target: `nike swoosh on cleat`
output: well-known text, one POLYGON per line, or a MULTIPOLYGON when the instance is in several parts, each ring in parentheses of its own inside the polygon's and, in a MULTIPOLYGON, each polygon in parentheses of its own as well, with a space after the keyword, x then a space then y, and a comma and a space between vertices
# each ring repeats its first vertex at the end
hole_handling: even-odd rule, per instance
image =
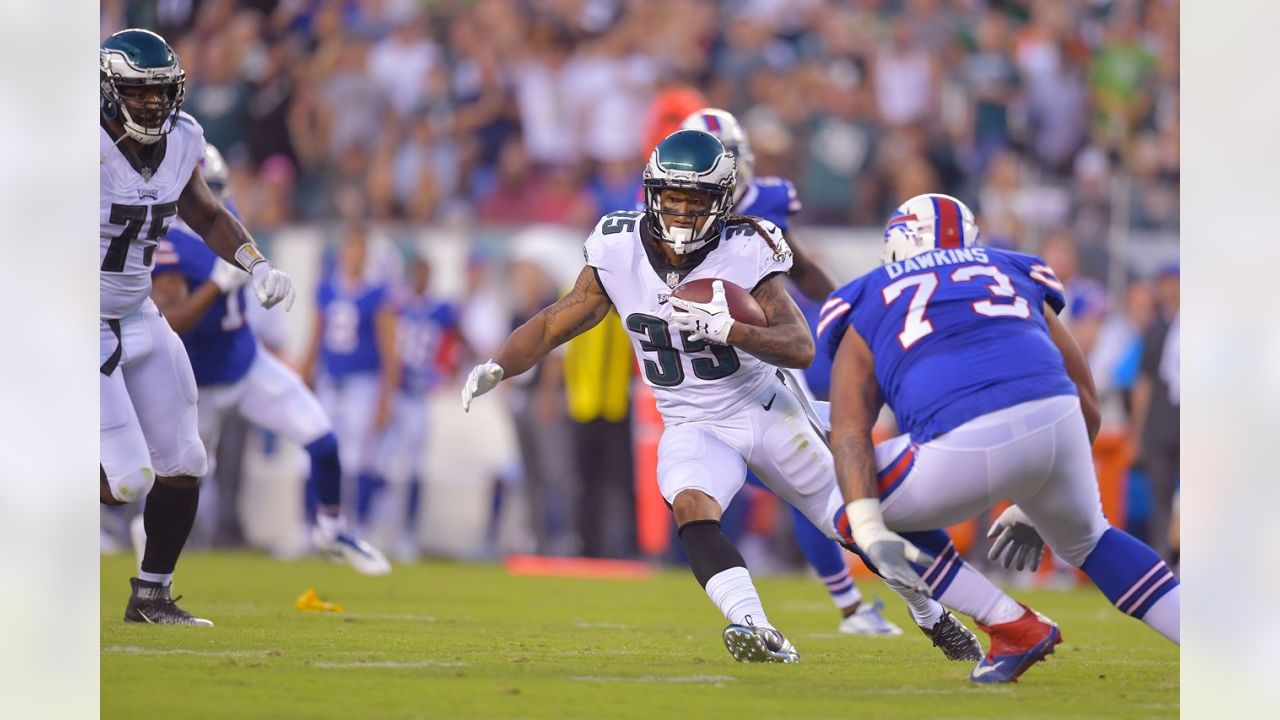
POLYGON ((761 405, 765 411, 770 411, 776 397, 776 392, 770 399, 770 401, 766 404, 761 405))
POLYGON ((156 624, 140 610, 136 610, 139 616, 141 616, 146 623, 151 624, 156 624))
POLYGON ((999 669, 1000 663, 995 663, 997 664, 976 668, 973 672, 972 676, 976 678, 984 676, 989 673, 999 669))

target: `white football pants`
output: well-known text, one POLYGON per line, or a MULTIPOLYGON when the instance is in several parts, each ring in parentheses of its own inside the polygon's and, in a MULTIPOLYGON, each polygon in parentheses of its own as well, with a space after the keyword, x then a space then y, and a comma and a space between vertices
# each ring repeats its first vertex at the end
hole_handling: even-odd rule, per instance
POLYGON ((100 320, 100 366, 105 372, 100 372, 100 461, 113 496, 123 502, 136 502, 147 495, 156 476, 205 476, 208 459, 198 433, 196 383, 185 348, 149 297, 136 311, 116 322, 100 320))
POLYGON ((231 384, 205 386, 201 388, 198 405, 199 431, 209 456, 209 472, 212 473, 223 420, 232 412, 236 412, 254 425, 275 433, 295 443, 304 446, 330 432, 332 425, 319 401, 297 374, 259 344, 253 361, 245 376, 231 384))
MULTIPOLYGON (((1020 404, 984 415, 915 448, 914 467, 881 504, 887 527, 899 531, 932 530, 972 518, 1000 501, 1009 499, 1022 509, 1054 552, 1075 568, 1082 564, 1110 525, 1103 514, 1090 443, 1077 396, 1058 396, 1020 404)), ((900 436, 877 446, 877 462, 882 467, 908 446, 909 438, 900 436)))
POLYGON ((716 500, 723 510, 742 487, 747 467, 774 493, 795 507, 833 539, 839 539, 832 522, 843 501, 836 480, 832 456, 795 383, 776 378, 762 385, 750 402, 728 417, 679 423, 665 428, 658 447, 658 482, 663 496, 669 504, 684 490, 699 490, 716 500))

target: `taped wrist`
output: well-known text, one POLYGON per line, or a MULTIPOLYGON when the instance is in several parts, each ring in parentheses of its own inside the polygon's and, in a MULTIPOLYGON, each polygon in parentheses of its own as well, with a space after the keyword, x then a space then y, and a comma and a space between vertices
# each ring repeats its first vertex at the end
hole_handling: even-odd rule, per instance
POLYGON ((246 271, 251 271, 252 267, 259 262, 265 261, 265 258, 253 243, 245 243, 236 250, 234 257, 237 263, 246 271))
POLYGON ((745 561, 739 552, 722 532, 720 520, 695 520, 680 526, 678 533, 688 555, 691 569, 698 582, 705 588, 710 579, 724 570, 736 567, 745 567, 745 561))

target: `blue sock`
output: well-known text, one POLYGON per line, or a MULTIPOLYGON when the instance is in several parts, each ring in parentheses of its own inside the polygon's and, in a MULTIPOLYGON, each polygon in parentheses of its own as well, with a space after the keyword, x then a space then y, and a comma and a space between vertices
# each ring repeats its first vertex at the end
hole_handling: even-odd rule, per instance
POLYGON ((415 475, 409 481, 406 516, 407 527, 411 529, 415 528, 419 513, 419 505, 421 494, 421 480, 415 475))
POLYGON ((902 537, 936 559, 931 566, 911 565, 930 587, 932 595, 936 598, 946 592, 964 565, 964 560, 959 556, 946 531, 941 530, 910 532, 900 533, 902 537))
POLYGON ((1110 528, 1103 535, 1081 567, 1118 610, 1141 620, 1149 609, 1159 600, 1180 585, 1173 573, 1153 549, 1122 530, 1110 528))
POLYGON ((356 511, 357 519, 361 526, 367 524, 375 498, 385 485, 385 481, 376 474, 368 472, 361 472, 356 476, 357 486, 356 511))
POLYGON ((840 546, 812 524, 804 514, 792 506, 791 509, 794 531, 798 546, 808 561, 823 581, 837 606, 842 608, 850 606, 862 598, 849 572, 844 553, 840 546))
MULTIPOLYGON (((333 433, 328 433, 306 445, 305 449, 310 457, 310 472, 307 484, 309 506, 316 504, 327 506, 336 506, 341 504, 341 468, 337 440, 333 433)), ((314 516, 313 506, 307 515, 314 516)))

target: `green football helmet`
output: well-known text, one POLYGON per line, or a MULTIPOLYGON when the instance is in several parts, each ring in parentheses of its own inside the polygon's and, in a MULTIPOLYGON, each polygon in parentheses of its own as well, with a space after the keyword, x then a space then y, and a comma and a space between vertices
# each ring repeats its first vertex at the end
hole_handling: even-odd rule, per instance
POLYGON ((654 150, 645 168, 643 176, 646 215, 653 229, 662 241, 671 245, 676 253, 684 254, 696 251, 718 236, 734 203, 733 194, 737 176, 736 159, 714 135, 700 130, 691 129, 677 131, 663 139, 654 150), (705 211, 694 213, 676 213, 664 211, 661 204, 661 192, 666 189, 680 189, 695 190, 707 193, 709 202, 705 211), (709 217, 700 230, 690 227, 673 227, 669 220, 679 217, 694 217, 694 224, 702 216, 709 217))
POLYGON ((104 116, 121 122, 128 136, 143 144, 153 144, 170 132, 176 124, 179 110, 185 96, 185 74, 174 51, 162 37, 150 31, 139 29, 126 29, 110 35, 100 46, 100 78, 101 110, 104 116))

